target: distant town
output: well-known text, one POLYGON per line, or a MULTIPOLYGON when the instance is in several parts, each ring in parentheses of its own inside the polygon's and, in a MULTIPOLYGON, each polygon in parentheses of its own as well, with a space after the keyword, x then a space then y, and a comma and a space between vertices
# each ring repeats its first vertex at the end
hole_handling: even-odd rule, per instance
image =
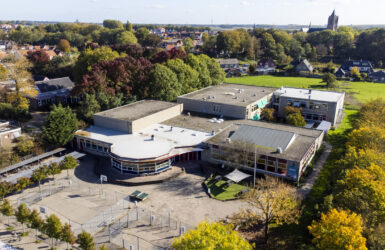
POLYGON ((340 26, 337 9, 325 16, 324 25, 277 25, 207 25, 137 24, 107 18, 103 23, 16 21, 0 21, 0 197, 0 249, 279 249, 385 249, 385 243, 385 131, 385 28, 380 25, 340 26))

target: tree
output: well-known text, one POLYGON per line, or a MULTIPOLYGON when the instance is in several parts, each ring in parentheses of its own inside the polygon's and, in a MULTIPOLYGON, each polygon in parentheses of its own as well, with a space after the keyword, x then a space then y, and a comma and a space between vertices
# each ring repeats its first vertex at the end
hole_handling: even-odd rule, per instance
POLYGON ((335 195, 337 204, 343 209, 347 209, 363 216, 364 222, 370 226, 379 224, 385 222, 385 198, 385 169, 373 164, 368 167, 363 169, 357 167, 348 171, 345 177, 338 181, 337 195, 335 195))
POLYGON ((14 185, 12 183, 6 182, 0 182, 0 194, 1 200, 3 200, 5 196, 11 193, 14 189, 14 185))
POLYGON ((142 43, 143 46, 146 47, 153 47, 155 48, 160 47, 163 41, 162 40, 158 35, 154 34, 151 34, 147 35, 142 43))
POLYGON ((198 89, 199 84, 198 79, 198 72, 185 63, 180 59, 172 59, 167 61, 166 66, 173 71, 176 75, 178 79, 178 81, 182 86, 182 94, 188 93, 198 89))
POLYGON ((49 164, 47 170, 47 174, 52 175, 52 176, 55 182, 55 175, 60 174, 62 170, 61 169, 57 163, 55 162, 49 164))
POLYGON ((199 224, 196 228, 191 230, 183 236, 174 239, 172 243, 172 249, 186 250, 191 249, 245 249, 245 250, 254 248, 233 229, 232 225, 226 225, 222 223, 214 222, 210 222, 212 223, 206 221, 199 224))
POLYGON ((186 57, 185 63, 189 65, 198 72, 199 76, 198 75, 199 83, 200 83, 198 87, 199 88, 207 87, 212 85, 212 79, 211 81, 210 73, 208 69, 207 64, 202 60, 196 56, 192 54, 188 54, 187 59, 186 57))
POLYGON ((356 80, 360 80, 360 71, 358 67, 354 67, 350 70, 352 71, 350 72, 354 79, 356 80))
POLYGON ((31 177, 32 181, 38 182, 39 186, 39 191, 41 194, 41 181, 45 179, 47 176, 47 166, 43 166, 33 171, 32 175, 31 177))
POLYGON ((138 42, 137 39, 133 33, 129 31, 123 31, 117 35, 116 43, 121 44, 136 44, 138 42))
POLYGON ((300 204, 300 200, 296 192, 295 188, 284 183, 276 178, 267 176, 259 181, 257 186, 253 189, 250 192, 246 197, 246 201, 250 206, 250 208, 242 209, 239 213, 234 215, 235 221, 241 221, 246 222, 246 227, 256 226, 260 220, 264 223, 264 229, 265 243, 268 239, 269 225, 273 222, 278 224, 287 223, 297 223, 301 213, 300 204))
POLYGON ((181 95, 182 88, 181 90, 182 85, 178 81, 176 74, 166 66, 159 64, 155 64, 152 69, 150 73, 150 80, 149 84, 150 88, 150 97, 155 99, 169 101, 175 100, 177 96, 181 95))
POLYGON ((139 28, 135 31, 135 35, 137 39, 140 44, 144 44, 142 43, 144 42, 146 37, 150 34, 150 32, 147 28, 143 27, 140 28, 139 28))
POLYGON ((249 66, 248 71, 249 75, 254 75, 257 69, 257 67, 255 63, 251 63, 249 66))
POLYGON ((79 106, 77 110, 77 111, 79 118, 80 118, 86 121, 91 122, 94 114, 100 111, 100 106, 98 102, 93 94, 85 94, 83 99, 79 102, 79 106))
POLYGON ((56 215, 52 214, 51 215, 47 217, 44 228, 44 230, 48 237, 50 237, 52 240, 52 249, 54 245, 54 239, 60 239, 60 238, 62 234, 63 228, 62 224, 60 220, 56 215))
POLYGON ((115 20, 107 19, 103 21, 103 27, 110 29, 123 29, 123 23, 121 21, 117 20, 115 20))
POLYGON ((67 249, 69 249, 68 247, 68 243, 69 244, 73 245, 76 241, 76 238, 74 234, 71 229, 71 226, 67 223, 64 224, 61 235, 61 240, 62 240, 67 243, 67 249))
POLYGON ((6 80, 8 76, 7 69, 6 67, 1 64, 0 65, 0 81, 6 80))
POLYGON ((16 212, 15 211, 15 215, 18 221, 22 224, 23 228, 23 233, 24 231, 24 223, 30 222, 29 221, 31 212, 30 211, 27 207, 25 203, 23 203, 19 205, 16 212))
POLYGON ((53 105, 53 110, 49 114, 46 119, 45 124, 43 128, 43 133, 42 135, 45 141, 54 146, 61 146, 65 145, 73 140, 75 131, 77 130, 77 121, 76 116, 68 106, 64 108, 61 104, 57 105, 59 106, 53 105))
POLYGON ((300 127, 304 127, 306 124, 306 122, 302 114, 298 113, 292 113, 294 114, 289 114, 286 119, 288 124, 300 127))
POLYGON ((225 78, 225 74, 224 70, 220 67, 219 63, 213 58, 208 57, 207 55, 202 54, 197 57, 206 64, 211 80, 211 84, 213 85, 217 85, 223 82, 225 78))
POLYGON ((127 20, 126 24, 125 25, 125 29, 128 31, 132 32, 133 30, 133 25, 127 20))
POLYGON ((86 250, 90 250, 94 249, 94 242, 92 236, 90 234, 83 230, 80 234, 78 234, 76 242, 80 245, 81 249, 86 250))
POLYGON ((354 213, 350 213, 344 210, 339 210, 333 209, 326 214, 322 214, 320 221, 313 221, 312 225, 308 227, 309 231, 314 237, 313 242, 318 249, 367 249, 365 244, 366 240, 362 235, 363 228, 362 227, 361 216, 354 213))
POLYGON ((193 42, 191 38, 187 38, 183 40, 183 46, 185 50, 186 53, 191 53, 193 48, 193 42))
POLYGON ((67 170, 67 177, 69 180, 69 170, 72 169, 73 169, 78 166, 78 163, 76 159, 72 156, 66 156, 60 163, 60 168, 63 170, 67 170))
POLYGON ((60 39, 60 40, 57 45, 57 48, 62 51, 65 52, 70 52, 71 48, 70 43, 69 44, 68 40, 64 39, 60 39))
POLYGON ((338 86, 338 81, 336 79, 335 75, 331 73, 325 73, 322 78, 322 82, 326 83, 326 86, 329 88, 337 88, 338 86))
POLYGON ((14 210, 11 204, 8 199, 4 199, 2 204, 0 208, 0 211, 3 215, 8 217, 8 225, 10 224, 9 221, 9 217, 13 215, 14 214, 14 210))
POLYGON ((270 122, 271 122, 275 121, 276 117, 275 116, 275 112, 274 108, 264 108, 261 113, 261 114, 264 118, 265 119, 270 122))
POLYGON ((44 221, 40 216, 37 210, 35 209, 34 208, 30 214, 29 219, 29 220, 31 228, 35 229, 36 233, 35 231, 36 240, 37 238, 37 234, 38 230, 39 230, 43 229, 44 225, 44 221))
POLYGON ((8 68, 9 72, 9 78, 15 80, 16 85, 15 87, 16 91, 11 93, 7 97, 7 102, 12 104, 12 106, 22 110, 27 111, 24 113, 28 114, 29 103, 25 96, 34 97, 37 95, 37 91, 35 88, 31 73, 30 72, 30 68, 32 68, 32 65, 27 59, 23 58, 14 63, 8 68))
POLYGON ((355 147, 358 150, 367 148, 376 149, 382 152, 385 152, 385 127, 383 127, 371 126, 369 123, 368 125, 361 128, 355 129, 349 134, 349 141, 347 142, 347 146, 355 147))
POLYGON ((85 49, 87 50, 82 51, 78 58, 74 67, 74 75, 75 81, 76 83, 80 83, 82 79, 82 77, 91 71, 94 64, 103 61, 107 61, 112 60, 119 57, 120 56, 118 52, 117 51, 113 51, 112 49, 108 47, 103 46, 94 49, 90 48, 85 49))
POLYGON ((17 139, 16 150, 19 155, 24 156, 32 153, 33 147, 34 149, 34 144, 32 140, 29 138, 25 136, 22 136, 17 139))
POLYGON ((25 177, 21 177, 17 179, 16 190, 19 191, 23 192, 24 189, 30 185, 31 185, 31 182, 29 178, 25 177))

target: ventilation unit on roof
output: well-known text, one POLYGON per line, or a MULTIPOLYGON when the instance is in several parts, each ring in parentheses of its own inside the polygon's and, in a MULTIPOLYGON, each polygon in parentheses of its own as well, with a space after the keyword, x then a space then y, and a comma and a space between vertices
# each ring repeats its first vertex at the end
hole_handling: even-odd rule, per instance
POLYGON ((151 140, 154 141, 154 135, 151 135, 151 140))
POLYGON ((238 97, 236 96, 232 99, 238 99, 238 97))
POLYGON ((277 153, 280 154, 283 152, 282 148, 280 147, 277 148, 277 153))
POLYGON ((211 97, 209 95, 207 99, 211 99, 211 97))
POLYGON ((215 131, 213 130, 212 129, 211 135, 215 135, 215 131))
POLYGON ((171 126, 170 129, 170 131, 173 131, 173 126, 171 126))
POLYGON ((231 143, 231 138, 226 138, 226 143, 230 143, 229 144, 231 143))
POLYGON ((215 99, 215 96, 212 96, 212 99, 215 99))
POLYGON ((242 102, 246 102, 246 99, 243 99, 242 102))
POLYGON ((263 89, 262 92, 265 92, 265 89, 263 89))
POLYGON ((237 92, 240 93, 243 91, 240 89, 238 89, 237 92))
POLYGON ((258 95, 255 93, 252 95, 255 97, 258 95))
POLYGON ((187 116, 191 116, 190 112, 187 112, 187 116))
POLYGON ((311 94, 312 90, 310 88, 309 90, 309 94, 311 94))

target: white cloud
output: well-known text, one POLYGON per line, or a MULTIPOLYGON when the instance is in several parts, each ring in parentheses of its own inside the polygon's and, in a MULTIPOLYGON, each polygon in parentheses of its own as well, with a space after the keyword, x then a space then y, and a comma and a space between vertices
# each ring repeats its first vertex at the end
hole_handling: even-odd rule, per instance
POLYGON ((155 4, 151 6, 151 8, 158 9, 163 9, 166 7, 163 5, 159 4, 155 4))

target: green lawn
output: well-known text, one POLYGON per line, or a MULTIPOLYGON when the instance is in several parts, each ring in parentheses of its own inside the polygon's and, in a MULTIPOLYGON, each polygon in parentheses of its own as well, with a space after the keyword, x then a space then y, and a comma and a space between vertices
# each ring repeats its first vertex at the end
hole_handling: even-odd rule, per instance
MULTIPOLYGON (((321 83, 321 79, 315 78, 293 77, 262 76, 244 76, 246 77, 231 78, 227 78, 225 82, 230 83, 236 83, 241 84, 261 86, 270 87, 274 87, 278 88, 282 86, 290 87, 305 88, 321 89, 325 89, 325 84, 321 83)), ((372 99, 385 96, 385 84, 380 83, 364 82, 341 82, 341 87, 338 89, 350 93, 351 93, 356 100, 360 102, 366 102, 372 99)))
POLYGON ((217 181, 216 182, 213 178, 209 178, 209 179, 205 181, 205 183, 210 190, 211 196, 216 199, 224 201, 227 200, 235 199, 237 194, 246 188, 246 186, 234 183, 229 186, 230 187, 224 188, 223 185, 227 182, 223 180, 217 181))

